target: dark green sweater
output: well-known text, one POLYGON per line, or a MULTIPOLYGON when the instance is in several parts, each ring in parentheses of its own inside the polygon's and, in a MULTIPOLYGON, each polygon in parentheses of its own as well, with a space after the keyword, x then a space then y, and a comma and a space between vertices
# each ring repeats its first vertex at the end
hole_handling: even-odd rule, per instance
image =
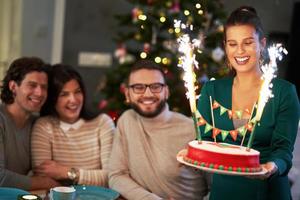
MULTIPOLYGON (((273 86, 272 90, 274 97, 269 99, 265 106, 260 122, 260 126, 256 126, 255 131, 255 136, 252 147, 260 152, 260 163, 262 164, 272 160, 277 165, 278 171, 273 176, 266 180, 251 179, 240 176, 232 176, 215 174, 213 177, 213 184, 210 199, 250 200, 261 199, 278 199, 282 200, 286 199, 290 199, 290 190, 287 175, 292 165, 292 154, 297 132, 300 113, 299 102, 294 85, 281 79, 276 78, 272 80, 273 86)), ((198 109, 201 114, 208 123, 212 124, 211 119, 211 114, 209 96, 221 104, 224 108, 232 109, 232 92, 233 78, 225 78, 208 82, 203 87, 201 91, 201 95, 198 102, 198 109)), ((224 130, 234 130, 233 122, 226 113, 220 115, 220 109, 214 109, 214 117, 215 127, 224 130)), ((235 144, 241 144, 242 137, 238 136, 235 142, 229 135, 224 142, 235 144)), ((204 140, 212 140, 211 131, 204 135, 204 126, 200 126, 202 136, 204 140)), ((249 134, 247 132, 244 145, 248 144, 249 134)), ((220 133, 217 137, 218 142, 222 141, 220 133)))

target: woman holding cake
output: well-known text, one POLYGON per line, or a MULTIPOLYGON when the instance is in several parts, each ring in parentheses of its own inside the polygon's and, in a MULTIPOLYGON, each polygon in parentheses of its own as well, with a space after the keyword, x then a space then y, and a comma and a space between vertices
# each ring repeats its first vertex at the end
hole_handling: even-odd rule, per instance
MULTIPOLYGON (((239 145, 248 143, 250 131, 240 128, 244 127, 254 118, 256 111, 255 105, 258 100, 262 82, 261 78, 262 74, 261 68, 266 41, 261 22, 254 8, 246 6, 243 6, 233 11, 227 20, 225 25, 224 40, 224 45, 228 62, 228 66, 232 71, 233 76, 213 81, 209 81, 203 86, 198 103, 198 109, 205 121, 213 127, 221 130, 225 130, 226 138, 223 134, 214 133, 214 137, 205 128, 205 126, 200 126, 202 139, 239 145), (217 102, 220 108, 216 109, 211 104, 217 102), (243 134, 237 134, 241 130, 248 131, 243 134), (223 111, 219 111, 222 106, 223 111), (222 112, 225 110, 229 112, 222 112)), ((298 97, 294 85, 278 78, 272 80, 273 87, 272 91, 274 95, 266 104, 260 121, 260 125, 255 127, 255 138, 253 142, 252 147, 260 152, 260 165, 266 169, 267 173, 250 178, 243 176, 235 176, 214 174, 210 199, 241 199, 245 200, 264 199, 291 199, 290 191, 287 174, 292 165, 292 153, 297 131, 300 113, 298 97)))
POLYGON ((108 160, 110 155, 115 127, 111 118, 105 114, 95 115, 91 115, 85 108, 85 88, 80 74, 72 67, 67 65, 57 64, 52 67, 49 77, 49 87, 48 98, 41 111, 42 117, 38 119, 34 126, 32 134, 32 159, 34 171, 36 174, 50 177, 60 182, 64 185, 75 184, 95 185, 108 186, 108 160))

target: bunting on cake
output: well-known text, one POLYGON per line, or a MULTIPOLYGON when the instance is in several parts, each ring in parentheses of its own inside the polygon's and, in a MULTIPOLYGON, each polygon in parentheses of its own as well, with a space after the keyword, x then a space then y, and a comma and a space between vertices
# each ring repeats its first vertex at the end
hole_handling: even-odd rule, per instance
POLYGON ((251 112, 249 108, 247 108, 244 110, 239 110, 235 111, 231 109, 229 109, 223 106, 218 102, 215 100, 214 100, 212 108, 215 109, 220 108, 220 115, 223 115, 226 111, 228 114, 228 116, 231 120, 233 116, 235 116, 239 119, 241 119, 243 115, 244 112, 250 115, 251 112))
POLYGON ((220 106, 220 115, 222 115, 228 110, 222 106, 220 106))
POLYGON ((229 131, 224 131, 226 130, 222 131, 221 130, 222 142, 223 140, 224 142, 227 137, 229 133, 229 131))
POLYGON ((204 130, 204 134, 206 134, 212 130, 212 138, 218 137, 216 136, 220 134, 221 134, 222 142, 223 140, 224 142, 228 135, 230 135, 233 140, 236 141, 238 135, 242 137, 244 137, 247 133, 248 132, 252 132, 253 126, 253 119, 244 125, 233 130, 223 130, 215 127, 207 122, 199 112, 197 112, 198 117, 198 121, 197 125, 200 126, 204 126, 205 124, 204 130))
POLYGON ((217 128, 213 128, 213 136, 212 134, 213 138, 216 138, 217 135, 220 134, 221 130, 217 128))
MULTIPOLYGON (((229 134, 233 140, 236 141, 238 135, 242 137, 244 139, 247 133, 248 132, 252 132, 253 128, 253 124, 255 123, 255 118, 251 118, 246 124, 233 130, 224 130, 214 127, 214 125, 213 124, 209 124, 203 117, 197 109, 195 113, 197 119, 198 119, 197 125, 200 126, 205 126, 204 130, 204 134, 206 134, 212 130, 212 138, 216 139, 217 135, 221 134, 222 141, 225 141, 229 134)), ((244 112, 248 114, 252 117, 252 113, 255 108, 258 106, 254 105, 251 111, 248 108, 244 110, 239 110, 235 111, 231 109, 229 109, 223 106, 218 102, 214 100, 211 106, 212 110, 220 108, 220 116, 227 112, 229 119, 232 119, 234 115, 235 117, 241 120, 244 112)))

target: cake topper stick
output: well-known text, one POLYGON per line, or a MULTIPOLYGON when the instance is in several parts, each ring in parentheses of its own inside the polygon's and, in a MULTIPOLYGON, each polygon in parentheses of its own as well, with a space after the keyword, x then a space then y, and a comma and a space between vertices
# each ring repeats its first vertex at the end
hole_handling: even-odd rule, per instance
MULTIPOLYGON (((209 96, 210 102, 210 109, 211 107, 210 111, 211 109, 211 114, 212 120, 213 130, 215 127, 214 117, 213 110, 212 102, 212 98, 213 97, 209 96)), ((214 135, 214 141, 216 144, 216 135, 214 135)))
MULTIPOLYGON (((200 46, 200 41, 196 39, 190 40, 190 38, 188 34, 182 34, 177 40, 177 41, 179 45, 178 50, 182 55, 179 59, 178 67, 180 67, 184 70, 183 79, 185 83, 185 87, 187 88, 187 92, 186 95, 189 100, 189 102, 195 129, 196 133, 196 137, 199 143, 201 143, 201 135, 200 130, 197 124, 196 111, 197 111, 196 104, 196 100, 197 98, 195 94, 195 90, 198 88, 195 86, 196 80, 196 76, 194 72, 194 67, 198 68, 198 63, 195 58, 194 50, 199 48, 200 46)), ((188 26, 184 24, 179 20, 174 20, 174 27, 177 29, 185 29, 190 28, 188 29, 192 30, 192 26, 188 26)))
MULTIPOLYGON (((247 123, 249 125, 252 119, 252 117, 256 104, 255 102, 254 104, 251 111, 250 117, 247 123)), ((242 139, 240 147, 241 146, 243 146, 244 141, 246 134, 244 134, 242 139)), ((252 130, 251 133, 253 130, 253 124, 252 126, 252 130)))
POLYGON ((282 58, 282 53, 287 54, 287 50, 281 46, 283 45, 279 43, 277 43, 268 48, 268 52, 270 60, 268 64, 263 65, 261 68, 263 73, 262 77, 263 81, 260 91, 257 108, 257 111, 255 117, 255 122, 253 128, 253 130, 250 136, 247 146, 247 150, 249 151, 252 145, 254 139, 255 129, 256 125, 260 126, 260 120, 265 106, 268 100, 274 96, 271 89, 273 85, 271 83, 272 79, 277 76, 274 74, 277 70, 277 64, 276 60, 278 59, 281 60, 282 58))

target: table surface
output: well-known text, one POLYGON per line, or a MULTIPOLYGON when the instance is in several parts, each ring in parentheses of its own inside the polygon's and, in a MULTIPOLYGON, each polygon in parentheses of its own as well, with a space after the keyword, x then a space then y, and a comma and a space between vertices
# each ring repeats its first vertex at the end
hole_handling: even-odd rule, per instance
MULTIPOLYGON (((48 190, 33 190, 28 192, 32 193, 30 194, 34 194, 39 196, 44 200, 49 200, 48 196, 47 193, 48 195, 48 190)), ((120 196, 117 200, 126 200, 124 197, 120 196)))

